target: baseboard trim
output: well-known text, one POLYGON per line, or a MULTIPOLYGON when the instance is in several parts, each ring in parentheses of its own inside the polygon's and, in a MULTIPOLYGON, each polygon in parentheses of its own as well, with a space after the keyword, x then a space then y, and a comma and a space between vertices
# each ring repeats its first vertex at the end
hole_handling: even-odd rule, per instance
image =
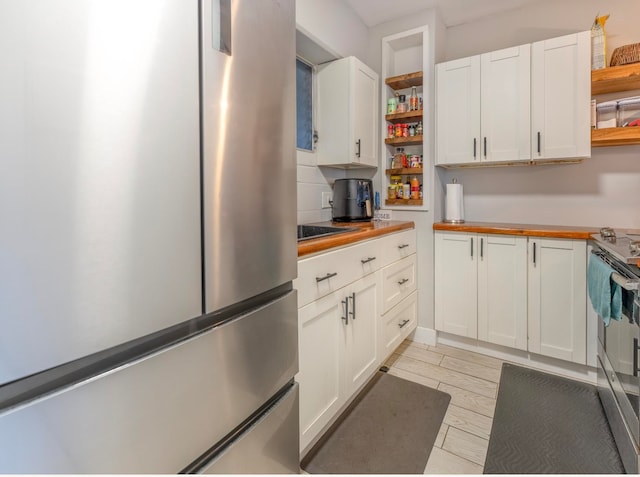
POLYGON ((589 366, 568 362, 523 351, 508 348, 441 332, 436 332, 433 330, 427 330, 435 332, 437 342, 445 345, 466 350, 475 352, 542 371, 593 384, 597 384, 597 369, 589 366))
POLYGON ((408 336, 408 339, 418 343, 434 346, 437 344, 437 334, 436 330, 422 327, 417 327, 413 333, 408 336))

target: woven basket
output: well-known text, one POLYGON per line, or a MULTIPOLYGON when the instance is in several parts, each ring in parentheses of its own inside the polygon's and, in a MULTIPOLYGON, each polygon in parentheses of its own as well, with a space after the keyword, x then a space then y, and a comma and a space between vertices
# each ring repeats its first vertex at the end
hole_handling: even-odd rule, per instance
POLYGON ((636 43, 619 47, 614 50, 610 62, 610 66, 617 66, 634 63, 640 62, 640 43, 636 43))

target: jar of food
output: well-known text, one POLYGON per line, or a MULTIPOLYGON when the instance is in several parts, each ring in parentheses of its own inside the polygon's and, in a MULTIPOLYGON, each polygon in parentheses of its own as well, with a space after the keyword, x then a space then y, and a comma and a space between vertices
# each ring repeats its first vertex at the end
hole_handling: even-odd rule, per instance
POLYGON ((422 121, 419 121, 418 125, 416 127, 416 135, 421 136, 419 135, 423 135, 423 128, 422 121))
POLYGON ((408 126, 408 125, 409 124, 405 123, 403 124, 402 125, 402 137, 409 137, 408 126))
POLYGON ((406 182, 406 183, 402 185, 403 189, 403 199, 408 200, 411 198, 411 187, 410 182, 406 182))
POLYGON ((405 95, 399 95, 398 99, 397 108, 397 113, 403 113, 408 111, 406 101, 405 103, 406 97, 405 95))
POLYGON ((410 98, 410 110, 418 110, 419 105, 418 102, 418 98, 416 86, 412 86, 412 88, 410 98))
POLYGON ((411 137, 415 136, 415 125, 411 124, 409 127, 409 137, 411 137))
POLYGON ((388 187, 388 199, 395 199, 397 194, 396 189, 396 184, 390 184, 388 187))
POLYGON ((402 137, 402 125, 403 124, 399 123, 395 125, 395 137, 402 137))
POLYGON ((387 114, 395 114, 397 111, 397 101, 396 97, 393 97, 388 99, 387 104, 387 114))
POLYGON ((388 130, 387 137, 389 138, 393 138, 395 135, 395 129, 393 124, 389 124, 388 126, 388 130))

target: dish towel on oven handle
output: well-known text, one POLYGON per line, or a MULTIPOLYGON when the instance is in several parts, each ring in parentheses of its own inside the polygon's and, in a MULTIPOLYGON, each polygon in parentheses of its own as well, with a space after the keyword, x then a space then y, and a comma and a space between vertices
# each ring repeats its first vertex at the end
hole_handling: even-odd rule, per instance
POLYGON ((621 320, 622 316, 622 291, 620 286, 611 279, 611 276, 614 271, 610 266, 597 256, 592 254, 589 261, 587 273, 587 283, 589 298, 594 309, 604 322, 607 327, 611 319, 621 320))

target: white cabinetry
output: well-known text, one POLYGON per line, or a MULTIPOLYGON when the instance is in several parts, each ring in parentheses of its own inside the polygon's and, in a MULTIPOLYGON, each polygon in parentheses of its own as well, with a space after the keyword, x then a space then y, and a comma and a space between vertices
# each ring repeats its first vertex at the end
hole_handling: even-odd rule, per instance
POLYGON ((528 313, 529 351, 536 353, 581 364, 586 364, 586 241, 580 240, 550 239, 534 238, 529 241, 529 262, 528 313))
POLYGON ((527 237, 499 235, 479 235, 480 247, 480 257, 478 263, 478 339, 484 341, 523 350, 527 350, 527 237))
POLYGON ((299 372, 296 377, 300 385, 300 449, 304 452, 376 371, 383 361, 417 325, 415 269, 415 230, 407 230, 310 257, 298 261, 298 276, 293 285, 298 289, 299 323, 299 372))
POLYGON ((436 277, 436 292, 435 314, 437 330, 515 348, 526 349, 526 305, 527 272, 526 267, 526 237, 480 235, 469 233, 437 232, 435 237, 436 259, 435 263, 436 277))
POLYGON ((517 236, 435 231, 435 328, 440 331, 582 364, 586 364, 586 242, 582 240, 529 238, 517 236))
POLYGON ((436 164, 443 166, 491 163, 505 163, 590 157, 590 32, 583 32, 557 38, 446 62, 436 65, 436 164))
POLYGON ((435 232, 435 326, 436 330, 472 338, 477 338, 477 257, 474 253, 476 238, 475 234, 435 232))
POLYGON ((590 102, 591 87, 590 64, 590 32, 582 32, 538 42, 532 44, 532 136, 531 140, 533 160, 581 157, 591 157, 590 102))
POLYGON ((342 167, 355 166, 377 166, 376 150, 377 146, 378 77, 376 73, 355 57, 348 57, 318 66, 317 76, 318 94, 318 128, 319 140, 317 146, 318 165, 342 167))
POLYGON ((440 64, 436 66, 437 136, 437 165, 470 163, 527 161, 531 159, 530 142, 530 45, 524 45, 440 64))
POLYGON ((350 396, 362 386, 378 367, 376 361, 379 274, 372 274, 319 300, 313 302, 299 309, 299 372, 296 378, 300 385, 300 419, 301 449, 307 446, 311 441, 329 422, 350 396))

